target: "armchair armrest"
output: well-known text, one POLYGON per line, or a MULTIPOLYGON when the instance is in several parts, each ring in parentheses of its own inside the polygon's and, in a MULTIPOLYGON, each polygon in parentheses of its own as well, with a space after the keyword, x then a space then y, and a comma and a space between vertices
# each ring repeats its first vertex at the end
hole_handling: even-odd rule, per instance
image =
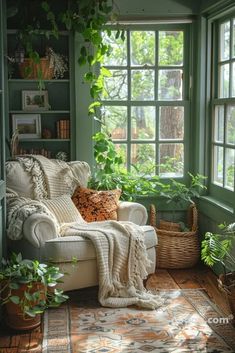
POLYGON ((58 236, 58 230, 56 225, 54 221, 48 215, 40 213, 35 213, 31 215, 25 220, 25 221, 23 225, 23 237, 32 245, 37 248, 44 246, 44 243, 48 240, 59 237, 58 236))
POLYGON ((129 221, 139 225, 145 225, 148 217, 146 207, 138 203, 135 202, 121 201, 120 200, 117 211, 118 219, 120 221, 129 221))

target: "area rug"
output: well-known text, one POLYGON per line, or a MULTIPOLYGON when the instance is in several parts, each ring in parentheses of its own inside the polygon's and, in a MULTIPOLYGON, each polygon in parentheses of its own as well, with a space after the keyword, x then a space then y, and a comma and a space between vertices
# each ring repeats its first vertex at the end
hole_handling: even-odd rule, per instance
POLYGON ((235 352, 235 328, 230 324, 231 316, 226 317, 209 299, 203 290, 197 289, 157 291, 164 299, 164 305, 158 309, 152 311, 140 309, 133 307, 116 309, 102 308, 96 300, 97 296, 96 289, 92 288, 76 292, 76 296, 71 304, 62 306, 55 310, 48 310, 44 317, 44 328, 43 353, 117 353, 121 352, 128 353, 141 353, 148 352, 171 353, 202 352, 220 353, 235 352))

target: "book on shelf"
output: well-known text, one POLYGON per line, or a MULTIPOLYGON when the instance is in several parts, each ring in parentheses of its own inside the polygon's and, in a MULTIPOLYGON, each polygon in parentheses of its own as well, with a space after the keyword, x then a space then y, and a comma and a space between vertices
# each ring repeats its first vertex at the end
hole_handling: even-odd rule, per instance
POLYGON ((39 149, 31 148, 29 149, 19 148, 18 154, 21 155, 30 154, 34 154, 43 155, 43 156, 48 158, 52 158, 52 152, 49 150, 43 148, 39 149))
POLYGON ((56 124, 57 138, 62 139, 69 139, 70 137, 70 121, 67 119, 59 119, 56 124))

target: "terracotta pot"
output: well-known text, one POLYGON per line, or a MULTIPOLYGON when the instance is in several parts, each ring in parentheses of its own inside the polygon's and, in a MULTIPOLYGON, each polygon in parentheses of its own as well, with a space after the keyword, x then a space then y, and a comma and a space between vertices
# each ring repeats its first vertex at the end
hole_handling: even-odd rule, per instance
POLYGON ((26 79, 38 79, 40 78, 49 80, 53 78, 53 69, 54 68, 50 67, 50 62, 48 58, 42 58, 40 59, 40 63, 35 63, 32 59, 26 58, 25 58, 23 63, 19 63, 19 71, 21 78, 26 79), (40 72, 41 70, 41 74, 40 76, 40 72))
MULTIPOLYGON (((30 330, 37 327, 41 324, 41 315, 39 314, 34 317, 30 317, 30 316, 23 313, 19 305, 13 303, 13 302, 9 301, 9 302, 5 304, 5 319, 6 323, 9 327, 14 329, 17 330, 30 330)), ((46 294, 45 286, 41 283, 35 283, 30 290, 27 286, 27 284, 23 284, 19 289, 12 290, 11 295, 14 296, 19 296, 21 299, 24 295, 25 290, 26 291, 30 293, 32 293, 36 291, 40 291, 41 293, 41 299, 45 298, 45 292, 46 294)), ((37 304, 36 302, 35 305, 37 304)))
POLYGON ((228 273, 225 275, 226 274, 222 274, 219 276, 218 283, 219 289, 225 293, 228 305, 230 309, 233 316, 232 323, 234 326, 235 324, 235 273, 228 273))

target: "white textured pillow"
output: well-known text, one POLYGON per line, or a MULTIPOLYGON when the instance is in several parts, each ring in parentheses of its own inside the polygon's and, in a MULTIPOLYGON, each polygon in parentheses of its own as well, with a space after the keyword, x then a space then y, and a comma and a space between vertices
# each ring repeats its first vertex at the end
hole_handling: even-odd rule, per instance
POLYGON ((22 165, 17 161, 10 161, 6 162, 6 181, 7 187, 13 190, 20 196, 32 199, 34 199, 33 186, 32 178, 29 173, 25 171, 22 165))
POLYGON ((70 195, 62 195, 62 196, 52 199, 45 199, 40 201, 49 209, 49 211, 53 214, 54 214, 59 224, 66 223, 77 222, 82 223, 86 223, 71 199, 70 195))

